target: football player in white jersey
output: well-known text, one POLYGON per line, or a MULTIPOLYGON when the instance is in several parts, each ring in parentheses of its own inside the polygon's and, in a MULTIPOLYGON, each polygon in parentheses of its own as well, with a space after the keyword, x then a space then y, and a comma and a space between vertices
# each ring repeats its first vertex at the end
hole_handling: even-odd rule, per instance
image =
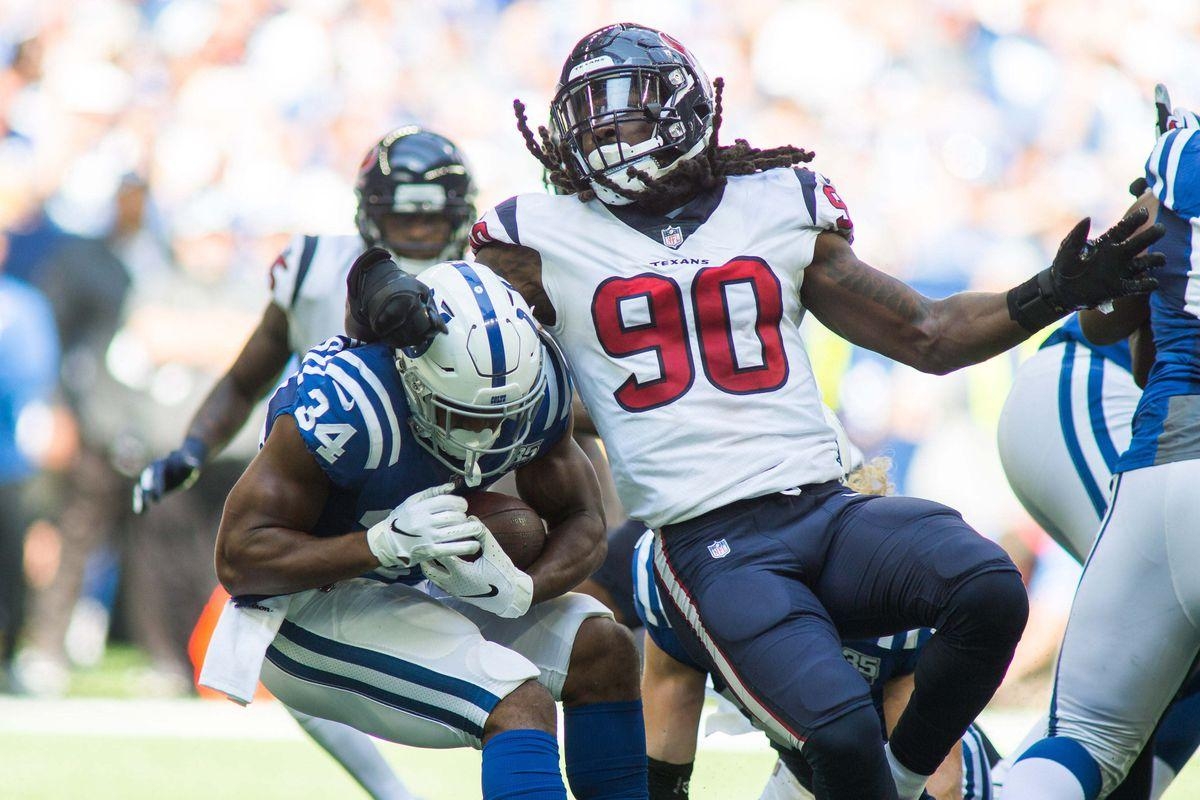
POLYGON ((229 370, 221 377, 192 418, 180 447, 145 467, 134 490, 133 506, 139 513, 171 492, 192 485, 206 462, 221 451, 245 423, 255 405, 275 386, 288 359, 345 330, 346 278, 355 259, 372 245, 388 249, 403 269, 412 275, 442 260, 462 257, 475 208, 476 188, 461 151, 447 138, 416 126, 405 126, 388 133, 372 147, 363 160, 355 185, 357 235, 295 236, 270 268, 271 298, 255 331, 229 370))
POLYGON ((623 23, 592 33, 578 43, 565 63, 540 146, 516 107, 526 143, 564 195, 520 195, 490 210, 471 230, 478 260, 497 269, 521 291, 566 351, 583 398, 608 449, 621 501, 631 517, 644 520, 658 533, 655 568, 669 620, 689 652, 712 663, 740 701, 776 738, 803 750, 819 798, 914 798, 1000 683, 1025 622, 1028 602, 1017 571, 1002 550, 970 529, 953 509, 913 498, 864 496, 843 490, 834 444, 798 331, 806 310, 848 340, 927 372, 945 373, 1004 351, 1071 311, 1155 286, 1146 272, 1159 258, 1138 255, 1162 230, 1131 236, 1146 217, 1135 214, 1092 242, 1087 219, 1071 230, 1049 268, 1007 293, 964 293, 934 302, 858 260, 850 246, 853 226, 845 204, 827 178, 793 165, 813 157, 793 146, 759 150, 742 141, 720 147, 721 98, 692 55, 672 36, 623 23), (916 665, 916 689, 885 750, 864 681, 841 656, 840 636, 871 637, 922 627, 937 629, 916 665))
POLYGON ((1115 464, 1111 500, 1077 590, 1056 671, 1046 736, 1025 750, 1005 777, 1004 792, 1008 798, 1090 800, 1111 795, 1144 747, 1167 706, 1194 671, 1200 640, 1195 621, 1200 613, 1200 585, 1193 566, 1200 557, 1195 532, 1195 488, 1200 477, 1200 273, 1196 268, 1196 248, 1200 241, 1200 148, 1195 116, 1185 112, 1170 113, 1165 90, 1159 87, 1159 138, 1146 164, 1147 191, 1134 206, 1151 209, 1167 234, 1152 247, 1166 257, 1158 289, 1148 297, 1123 299, 1111 314, 1082 313, 1082 330, 1093 343, 1108 344, 1128 336, 1149 321, 1155 360, 1134 416, 1130 443, 1115 464))
MULTIPOLYGON (((388 133, 368 151, 355 182, 358 235, 295 236, 270 269, 271 298, 257 327, 228 371, 222 376, 191 419, 180 447, 145 467, 133 492, 134 509, 140 513, 169 493, 192 485, 206 462, 220 453, 245 423, 253 408, 276 384, 288 359, 345 330, 346 279, 354 259, 370 246, 386 247, 405 271, 415 273, 439 261, 462 256, 473 215, 476 188, 463 156, 454 144, 438 133, 407 125, 388 133)), ((328 750, 376 800, 404 800, 411 797, 366 736, 336 723, 293 712, 303 728, 328 750)))

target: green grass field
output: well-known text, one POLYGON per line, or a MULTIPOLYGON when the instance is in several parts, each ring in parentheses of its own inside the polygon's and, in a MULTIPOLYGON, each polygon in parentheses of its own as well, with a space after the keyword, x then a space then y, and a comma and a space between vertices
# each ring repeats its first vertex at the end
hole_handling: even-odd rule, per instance
MULTIPOLYGON (((64 800, 78 798, 97 800, 293 800, 300 798, 358 798, 366 796, 325 753, 309 741, 268 741, 198 738, 151 738, 38 734, 0 735, 0 773, 4 775, 2 796, 8 800, 64 800)), ((465 800, 479 797, 479 755, 472 751, 422 751, 386 745, 385 753, 409 786, 428 800, 465 800)), ((703 752, 698 760, 691 796, 697 800, 755 800, 774 760, 768 751, 749 752, 703 752)), ((1166 795, 1166 800, 1186 800, 1200 796, 1200 770, 1192 766, 1166 795)))
MULTIPOLYGON (((0 700, 0 797, 5 800, 299 800, 303 798, 363 798, 367 796, 324 751, 305 737, 277 704, 257 702, 245 710, 223 701, 134 699, 139 671, 146 664, 135 652, 114 647, 100 668, 75 675, 68 701, 0 700)), ((775 758, 769 750, 738 737, 713 747, 714 739, 703 740, 690 794, 696 800, 756 800, 775 758)), ((420 750, 381 743, 385 755, 410 787, 426 800, 468 800, 479 797, 479 754, 471 750, 420 750)), ((1004 748, 1032 722, 1023 716, 1007 720, 998 716, 984 719, 984 725, 1004 748)), ((1165 800, 1189 800, 1200 797, 1200 767, 1194 762, 1165 796, 1165 800)))
MULTIPOLYGON (((0 740, 0 772, 4 773, 2 796, 8 800, 66 800, 71 797, 98 800, 290 800, 302 798, 358 798, 366 796, 322 750, 307 741, 284 742, 37 735, 1 735, 0 740)), ((479 797, 479 755, 473 751, 423 751, 388 746, 386 753, 408 785, 427 800, 466 800, 479 797)), ((699 762, 691 796, 699 800, 755 798, 774 761, 768 752, 749 753, 706 753, 699 762)))

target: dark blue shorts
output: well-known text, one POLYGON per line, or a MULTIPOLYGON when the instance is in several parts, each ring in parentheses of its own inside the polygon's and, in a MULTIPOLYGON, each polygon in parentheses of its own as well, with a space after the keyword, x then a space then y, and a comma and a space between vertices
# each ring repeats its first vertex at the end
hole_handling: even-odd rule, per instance
POLYGON ((969 578, 991 571, 1016 569, 1003 550, 971 529, 956 511, 934 502, 912 498, 860 495, 835 482, 805 487, 799 495, 774 494, 735 503, 692 520, 664 527, 655 572, 669 622, 693 660, 719 674, 742 703, 778 742, 799 748, 814 729, 871 702, 868 685, 842 655, 842 638, 877 637, 923 627, 941 628, 941 614, 956 589, 969 578))

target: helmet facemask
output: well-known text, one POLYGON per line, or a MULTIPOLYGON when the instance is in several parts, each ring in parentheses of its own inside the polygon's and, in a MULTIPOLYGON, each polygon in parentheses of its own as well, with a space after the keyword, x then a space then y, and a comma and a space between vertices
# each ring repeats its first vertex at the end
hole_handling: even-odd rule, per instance
POLYGON ((635 201, 627 196, 647 188, 640 178, 628 175, 630 166, 653 179, 663 177, 683 161, 701 154, 711 140, 713 103, 711 85, 691 56, 666 35, 647 29, 631 28, 618 36, 656 43, 655 54, 636 44, 633 57, 617 41, 593 50, 574 51, 565 68, 563 79, 551 105, 551 120, 555 138, 565 143, 579 173, 589 180, 598 198, 615 206, 635 201), (598 180, 598 176, 625 191, 619 194, 598 180))
POLYGON ((483 479, 503 474, 514 461, 517 453, 528 437, 545 388, 546 378, 543 371, 529 393, 513 401, 497 404, 464 404, 433 392, 410 365, 403 354, 396 357, 411 412, 411 423, 420 443, 444 466, 463 477, 467 486, 479 486, 483 479), (484 472, 479 462, 491 456, 501 457, 484 472))

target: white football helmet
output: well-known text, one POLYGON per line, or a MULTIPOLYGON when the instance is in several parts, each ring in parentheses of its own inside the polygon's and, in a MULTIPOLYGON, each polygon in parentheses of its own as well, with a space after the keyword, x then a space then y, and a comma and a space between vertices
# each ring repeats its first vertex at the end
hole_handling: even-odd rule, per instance
POLYGON ((478 486, 484 478, 502 474, 512 463, 529 433, 546 385, 542 337, 529 307, 516 291, 484 265, 453 261, 434 265, 415 276, 432 290, 432 302, 448 330, 433 337, 426 347, 397 349, 395 357, 411 412, 410 423, 421 445, 444 465, 464 478, 467 486, 478 486), (484 470, 480 462, 491 455, 498 458, 484 470))

